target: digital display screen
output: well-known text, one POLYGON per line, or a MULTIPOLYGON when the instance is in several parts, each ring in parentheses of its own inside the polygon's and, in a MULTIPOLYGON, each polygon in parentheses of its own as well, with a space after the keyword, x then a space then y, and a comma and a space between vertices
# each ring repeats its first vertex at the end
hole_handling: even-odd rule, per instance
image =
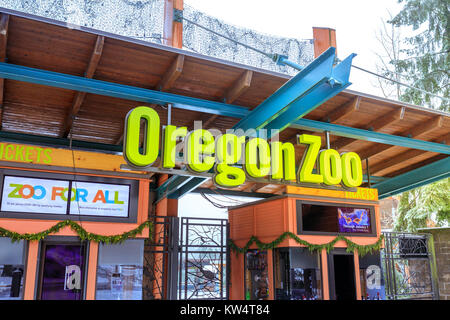
POLYGON ((337 208, 338 216, 338 220, 339 232, 344 233, 371 233, 370 217, 370 213, 369 209, 365 208, 339 207, 337 208))
POLYGON ((98 216, 111 217, 128 217, 130 192, 130 185, 98 183, 75 181, 70 182, 65 180, 31 178, 29 177, 5 176, 3 183, 3 188, 1 204, 1 211, 48 214, 62 214, 98 216))

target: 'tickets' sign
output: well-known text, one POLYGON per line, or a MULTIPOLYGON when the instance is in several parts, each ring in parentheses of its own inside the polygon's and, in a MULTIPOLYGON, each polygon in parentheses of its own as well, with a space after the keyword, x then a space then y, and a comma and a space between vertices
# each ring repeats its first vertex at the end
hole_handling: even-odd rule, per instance
POLYGON ((1 206, 1 211, 12 212, 38 213, 57 214, 67 214, 69 197, 70 201, 69 214, 74 215, 83 215, 117 217, 128 217, 128 207, 130 187, 126 185, 102 184, 89 182, 42 179, 25 177, 5 176, 4 179, 1 206))
MULTIPOLYGON (((186 127, 178 127, 170 125, 163 127, 161 163, 162 169, 175 169, 177 138, 184 139, 183 153, 184 157, 184 163, 192 173, 206 173, 214 169, 213 181, 217 186, 233 188, 246 182, 246 177, 257 178, 269 177, 273 180, 302 183, 326 184, 330 186, 342 184, 347 187, 357 187, 361 185, 363 177, 360 157, 354 152, 340 153, 333 149, 321 150, 321 136, 303 134, 298 136, 298 143, 306 145, 307 149, 301 162, 296 169, 294 144, 288 142, 268 141, 259 137, 253 138, 243 135, 228 133, 214 137, 210 131, 203 129, 194 130, 188 133, 186 127), (317 173, 313 170, 318 160, 317 173)), ((142 169, 152 165, 158 158, 160 151, 159 147, 160 135, 160 119, 157 112, 148 107, 141 106, 133 109, 128 114, 125 121, 125 127, 123 155, 128 164, 135 168, 142 169), (146 123, 142 152, 140 137, 142 119, 146 123)))

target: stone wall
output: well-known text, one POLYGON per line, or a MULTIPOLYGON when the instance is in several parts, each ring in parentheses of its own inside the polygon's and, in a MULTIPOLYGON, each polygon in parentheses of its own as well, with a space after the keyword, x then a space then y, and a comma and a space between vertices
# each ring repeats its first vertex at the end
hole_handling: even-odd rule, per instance
POLYGON ((425 228, 423 229, 417 230, 422 233, 430 233, 433 235, 436 260, 438 277, 439 285, 439 294, 441 300, 450 300, 450 228, 425 228))

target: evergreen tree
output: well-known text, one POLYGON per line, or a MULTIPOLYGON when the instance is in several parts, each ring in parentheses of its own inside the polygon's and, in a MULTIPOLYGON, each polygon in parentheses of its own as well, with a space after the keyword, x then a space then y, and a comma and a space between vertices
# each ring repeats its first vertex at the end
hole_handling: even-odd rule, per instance
MULTIPOLYGON (((404 3, 402 10, 388 22, 395 28, 412 28, 411 35, 405 38, 402 44, 401 55, 397 53, 396 57, 388 62, 392 65, 391 78, 400 74, 406 82, 412 86, 448 99, 450 95, 450 23, 449 0, 398 0, 399 3, 404 3)), ((418 228, 429 226, 430 219, 437 226, 450 225, 450 179, 448 178, 431 184, 405 192, 400 197, 400 202, 393 230, 414 232, 418 228)), ((404 88, 399 96, 399 100, 448 112, 450 104, 448 100, 438 98, 420 91, 409 88, 404 88)))
MULTIPOLYGON (((403 50, 407 58, 390 61, 396 67, 395 68, 407 77, 408 83, 413 86, 446 98, 450 97, 450 13, 449 8, 450 4, 449 0, 398 0, 400 3, 404 2, 405 4, 401 11, 392 19, 388 22, 394 26, 399 27, 412 27, 413 35, 405 38, 405 43, 408 48, 403 50)), ((450 105, 448 100, 436 98, 431 95, 409 88, 404 91, 400 98, 403 101, 413 103, 417 105, 427 105, 432 108, 448 111, 450 105)))
POLYGON ((399 231, 405 231, 414 232, 419 228, 423 228, 429 226, 430 219, 434 222, 436 226, 444 226, 450 224, 450 177, 437 182, 418 188, 405 192, 401 195, 397 213, 394 224, 394 230, 399 231))

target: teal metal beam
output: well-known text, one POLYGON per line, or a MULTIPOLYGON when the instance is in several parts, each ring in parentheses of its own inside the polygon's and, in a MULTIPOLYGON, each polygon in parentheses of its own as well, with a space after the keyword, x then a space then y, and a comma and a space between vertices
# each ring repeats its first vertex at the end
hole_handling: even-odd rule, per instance
POLYGON ((5 141, 16 143, 26 143, 36 145, 68 147, 72 146, 74 148, 90 150, 95 151, 122 152, 122 145, 117 145, 107 144, 92 142, 85 141, 75 140, 70 141, 70 139, 35 135, 19 133, 12 132, 0 131, 0 140, 5 141))
MULTIPOLYGON (((239 118, 247 116, 251 111, 244 107, 167 93, 97 80, 20 66, 0 62, 0 77, 15 80, 85 92, 137 101, 161 104, 172 103, 174 107, 189 110, 239 118)), ((398 146, 446 154, 450 154, 450 146, 443 144, 414 139, 354 128, 311 120, 301 118, 296 121, 289 126, 296 128, 319 132, 327 131, 334 135, 398 146)), ((98 144, 94 147, 92 143, 81 141, 72 141, 72 145, 82 148, 86 147, 99 150, 121 151, 121 146, 117 146, 98 144)), ((56 138, 50 142, 51 138, 31 135, 27 135, 29 140, 35 140, 37 144, 45 141, 55 145, 69 145, 69 140, 56 138)), ((15 139, 21 134, 10 133, 2 132, 3 138, 15 139)), ((192 187, 192 183, 183 189, 186 190, 192 187)), ((262 121, 263 125, 270 122, 262 121)), ((21 138, 26 138, 23 134, 21 138)))
POLYGON ((101 95, 149 103, 164 105, 171 103, 174 108, 186 109, 188 110, 215 114, 223 116, 238 117, 243 117, 249 112, 247 108, 234 105, 190 97, 159 91, 141 88, 88 78, 32 68, 0 62, 0 77, 20 81, 84 92, 101 95))
POLYGON ((450 157, 446 158, 408 172, 375 184, 371 187, 378 189, 379 198, 382 199, 391 196, 428 184, 445 178, 450 177, 450 157))
POLYGON ((267 131, 270 137, 273 130, 277 130, 282 131, 296 121, 339 93, 350 85, 349 79, 352 60, 355 54, 352 54, 338 65, 330 70, 329 74, 328 74, 307 91, 300 96, 284 111, 267 123, 264 127, 267 131))
MULTIPOLYGON (((236 124, 233 128, 245 131, 252 129, 273 129, 282 130, 289 126, 292 122, 315 109, 322 103, 337 94, 351 84, 348 82, 351 66, 351 62, 355 54, 351 55, 341 63, 335 67, 333 67, 335 60, 335 48, 331 47, 323 53, 275 92, 236 124)), ((285 64, 287 60, 283 60, 285 64)))
MULTIPOLYGON (((19 66, 6 63, 0 63, 0 77, 21 81, 34 83, 103 95, 137 101, 163 104, 176 102, 174 106, 183 109, 227 116, 241 119, 252 111, 244 107, 172 94, 97 80, 19 66)), ((442 144, 366 130, 301 118, 295 121, 289 127, 319 132, 329 131, 333 135, 340 136, 392 145, 396 145, 416 149, 439 153, 450 154, 450 146, 442 144)))
POLYGON ((355 139, 403 147, 445 154, 450 154, 450 146, 445 144, 432 142, 400 136, 399 136, 373 131, 355 128, 312 120, 306 119, 299 119, 289 127, 316 132, 323 132, 327 131, 332 135, 340 136, 355 139))
POLYGON ((155 190, 156 194, 156 202, 166 197, 169 198, 171 194, 175 193, 179 190, 178 189, 182 187, 191 180, 192 177, 186 176, 182 176, 174 175, 170 177, 155 190))

